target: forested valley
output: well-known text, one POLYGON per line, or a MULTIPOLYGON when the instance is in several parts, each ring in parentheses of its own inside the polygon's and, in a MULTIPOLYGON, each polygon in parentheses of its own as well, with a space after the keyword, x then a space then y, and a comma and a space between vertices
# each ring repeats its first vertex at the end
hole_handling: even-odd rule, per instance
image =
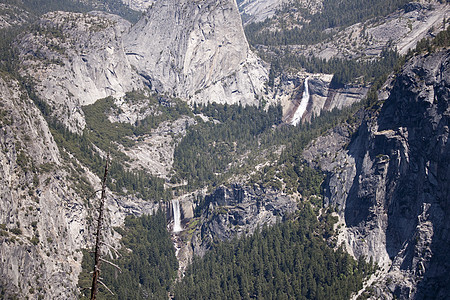
POLYGON ((361 289, 364 278, 375 271, 375 266, 362 258, 357 262, 341 249, 334 251, 325 243, 321 234, 327 226, 332 227, 332 219, 319 223, 309 203, 304 203, 300 209, 300 213, 290 219, 271 228, 265 227, 255 232, 252 236, 221 243, 208 252, 202 259, 196 258, 188 269, 182 281, 176 284, 174 292, 174 299, 325 299, 348 299, 352 292, 361 289))
MULTIPOLYGON (((226 183, 227 171, 233 173, 233 160, 247 151, 257 151, 277 145, 288 145, 282 153, 277 163, 272 164, 250 179, 249 183, 273 189, 283 189, 289 193, 300 192, 304 197, 297 213, 290 216, 275 226, 261 228, 252 235, 216 243, 202 258, 196 256, 180 281, 175 279, 177 266, 174 252, 166 226, 166 215, 160 211, 154 216, 126 220, 125 229, 115 228, 122 236, 123 248, 132 250, 114 261, 122 268, 122 275, 111 267, 105 267, 105 280, 113 286, 116 297, 103 292, 105 299, 155 299, 168 294, 175 299, 347 299, 353 292, 361 289, 364 279, 377 270, 377 266, 363 257, 356 261, 341 248, 334 250, 334 225, 336 221, 331 208, 317 217, 322 206, 321 186, 325 175, 309 167, 300 159, 303 149, 310 141, 338 124, 358 123, 362 112, 372 113, 380 108, 375 93, 385 79, 386 73, 382 73, 365 100, 346 109, 327 112, 307 123, 295 127, 282 125, 280 107, 271 107, 267 110, 255 107, 243 107, 239 105, 222 105, 194 106, 191 113, 195 115, 202 114, 210 119, 205 122, 197 117, 197 125, 189 128, 188 132, 176 149, 175 158, 178 179, 187 179, 192 189, 209 184, 215 186, 226 183)), ((410 57, 448 44, 448 30, 441 33, 433 40, 423 40, 407 55, 410 57)), ((80 285, 87 281, 87 274, 80 277, 80 285)), ((86 252, 84 266, 89 266, 89 256, 86 252)), ((364 294, 358 299, 364 299, 369 294, 364 294)))
MULTIPOLYGON (((340 219, 340 208, 327 202, 325 187, 331 172, 319 169, 316 156, 309 161, 302 155, 318 138, 336 130, 343 130, 349 139, 343 151, 358 137, 358 128, 374 121, 382 110, 385 100, 379 99, 380 89, 387 90, 406 62, 419 56, 427 56, 450 45, 450 26, 445 27, 447 20, 442 21, 445 30, 421 41, 404 56, 388 42, 376 56, 318 58, 313 52, 301 55, 295 49, 331 41, 348 26, 361 22, 378 22, 409 2, 405 0, 324 0, 320 13, 312 14, 296 0, 281 6, 272 17, 262 22, 248 24, 244 29, 251 49, 262 59, 268 81, 261 95, 255 95, 255 105, 228 104, 210 103, 191 103, 170 92, 159 92, 144 78, 143 89, 129 90, 119 97, 103 97, 88 105, 78 104, 84 123, 79 131, 69 128, 58 115, 58 107, 49 103, 42 93, 44 89, 18 66, 25 56, 17 47, 17 41, 35 30, 50 40, 66 39, 60 27, 49 29, 34 22, 47 12, 59 10, 85 13, 96 9, 116 14, 135 24, 143 13, 132 10, 121 0, 85 1, 12 0, 8 4, 26 12, 26 20, 18 26, 0 28, 0 79, 17 83, 17 98, 34 108, 48 130, 49 140, 56 146, 50 152, 58 158, 51 162, 35 163, 23 142, 34 143, 26 133, 22 143, 9 128, 21 125, 0 105, 2 151, 11 156, 24 181, 17 185, 19 203, 32 203, 15 209, 15 213, 31 220, 29 226, 16 220, 0 225, 0 245, 26 245, 25 255, 41 255, 47 259, 67 254, 54 244, 51 236, 43 238, 38 231, 55 226, 54 235, 62 236, 63 246, 81 243, 86 246, 67 252, 74 267, 60 274, 76 274, 78 279, 74 289, 80 299, 89 299, 94 258, 91 246, 97 206, 98 178, 102 178, 106 164, 110 162, 106 183, 109 205, 100 238, 105 238, 98 299, 349 299, 361 290, 370 277, 383 271, 373 260, 362 255, 357 260, 338 241, 338 231, 347 224, 340 219), (283 121, 284 103, 272 101, 282 89, 282 80, 299 73, 310 74, 330 74, 329 89, 334 91, 352 86, 364 87, 368 92, 353 104, 311 114, 311 118, 294 126, 283 121), (223 198, 224 206, 212 202, 214 192, 223 187, 232 190, 236 185, 256 191, 257 213, 271 211, 277 221, 253 230, 242 230, 243 225, 226 218, 231 210, 245 211, 244 205, 237 200, 232 206, 223 198), (60 205, 83 220, 74 225, 65 219, 69 214, 59 216, 70 224, 65 228, 36 218, 47 195, 45 188, 57 194, 60 205), (259 208, 264 193, 272 193, 293 201, 296 211, 290 214, 283 214, 269 204, 259 208), (207 231, 224 224, 233 229, 234 237, 213 238, 207 231), (175 200, 190 202, 178 212, 184 230, 174 232, 175 200), (153 161, 149 159, 150 148, 158 154, 153 161), (206 247, 204 253, 194 247, 193 243, 206 247), (145 204, 145 210, 137 207, 133 201, 145 204), (213 215, 218 223, 205 223, 213 215), (153 169, 155 165, 162 166, 159 174, 153 169), (201 237, 209 242, 202 245, 201 237)), ((17 291, 41 299, 50 286, 35 288, 29 282, 17 291)), ((308 77, 295 81, 298 95, 306 94, 301 85, 308 77)), ((9 296, 4 285, 0 280, 0 298, 9 296)), ((45 63, 45 67, 65 64, 56 59, 45 63)), ((37 51, 34 55, 37 62, 45 60, 37 51)), ((356 299, 368 299, 370 289, 356 299)), ((36 264, 42 269, 46 267, 43 260, 36 264)), ((39 274, 30 279, 38 282, 41 278, 39 274)), ((384 155, 375 158, 383 163, 384 155)), ((65 52, 54 45, 56 52, 65 52)), ((75 97, 69 90, 68 98, 75 97)))

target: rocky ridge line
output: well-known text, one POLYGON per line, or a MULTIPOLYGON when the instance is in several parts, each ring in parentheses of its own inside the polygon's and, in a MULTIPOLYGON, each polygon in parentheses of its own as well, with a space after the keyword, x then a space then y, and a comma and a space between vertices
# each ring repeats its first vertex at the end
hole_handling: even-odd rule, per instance
POLYGON ((445 252, 450 243, 448 232, 450 224, 445 217, 449 212, 450 147, 448 143, 450 110, 449 106, 450 92, 450 50, 443 50, 435 54, 413 58, 391 84, 380 108, 368 114, 359 129, 346 126, 338 127, 328 135, 317 139, 304 154, 305 159, 329 173, 326 188, 326 205, 336 207, 340 218, 339 240, 354 257, 364 256, 374 258, 381 268, 379 278, 372 286, 372 296, 387 299, 395 297, 402 299, 433 297, 441 298, 449 294, 447 273, 450 267, 445 252))

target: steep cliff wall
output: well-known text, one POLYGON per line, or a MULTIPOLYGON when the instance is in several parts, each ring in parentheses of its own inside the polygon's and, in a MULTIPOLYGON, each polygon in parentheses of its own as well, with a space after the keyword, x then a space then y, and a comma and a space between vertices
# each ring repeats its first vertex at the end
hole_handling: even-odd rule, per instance
POLYGON ((88 243, 86 239, 87 227, 87 212, 84 208, 83 200, 75 186, 76 182, 66 180, 79 171, 70 172, 70 167, 63 168, 62 159, 45 121, 31 100, 21 91, 17 82, 9 78, 0 78, 0 113, 1 119, 0 142, 1 146, 0 153, 0 269, 1 276, 0 287, 2 298, 9 299, 15 295, 19 298, 23 298, 27 295, 42 296, 46 299, 68 299, 75 295, 77 278, 80 268, 81 254, 75 250, 88 243))
POLYGON ((124 39, 127 55, 131 63, 152 88, 161 93, 168 93, 195 102, 206 102, 257 104, 256 96, 261 94, 267 77, 267 72, 253 53, 249 49, 243 30, 235 0, 205 1, 184 1, 158 1, 148 10, 146 14, 132 29, 124 39))
MULTIPOLYGON (((81 270, 82 249, 91 247, 93 242, 93 218, 95 218, 97 203, 93 193, 100 185, 100 180, 68 153, 59 149, 42 114, 17 81, 1 73, 0 82, 0 256, 0 298, 5 299, 24 299, 28 297, 37 299, 75 299, 78 294, 78 275, 81 270)), ((122 226, 125 215, 150 214, 158 207, 158 203, 143 201, 132 196, 118 197, 108 192, 107 219, 111 226, 122 226)), ((119 237, 111 231, 107 231, 105 237, 113 246, 119 237)))
POLYGON ((131 24, 117 16, 101 13, 94 13, 85 14, 61 12, 52 12, 43 16, 35 26, 35 30, 25 35, 21 40, 18 46, 21 60, 22 75, 29 78, 39 96, 49 104, 55 114, 66 126, 74 131, 78 131, 85 126, 84 116, 81 106, 91 104, 97 100, 109 96, 119 97, 134 89, 141 89, 143 85, 139 77, 132 69, 126 58, 121 39, 123 32, 129 30, 131 24))
POLYGON ((450 61, 450 51, 444 50, 435 54, 413 58, 392 83, 389 96, 379 110, 370 112, 353 135, 351 126, 341 126, 328 135, 317 140, 303 156, 310 161, 316 160, 321 168, 329 173, 327 185, 327 205, 336 206, 344 226, 340 233, 340 240, 354 256, 366 255, 375 258, 385 272, 374 286, 375 297, 408 299, 414 297, 421 299, 427 297, 443 299, 449 292, 449 280, 447 274, 450 267, 445 253, 450 245, 448 212, 450 205, 449 183, 450 175, 450 150, 448 142, 449 131, 450 61))

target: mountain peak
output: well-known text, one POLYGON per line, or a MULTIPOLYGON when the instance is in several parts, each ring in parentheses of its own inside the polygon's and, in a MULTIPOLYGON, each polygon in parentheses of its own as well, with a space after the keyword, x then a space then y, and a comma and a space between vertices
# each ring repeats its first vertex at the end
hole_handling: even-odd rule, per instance
POLYGON ((156 2, 147 12, 145 16, 136 24, 124 39, 126 51, 130 62, 156 91, 170 94, 195 102, 224 102, 235 103, 239 102, 246 104, 255 102, 255 94, 260 94, 263 83, 267 77, 267 72, 251 52, 247 43, 235 0, 207 1, 176 1, 156 2))

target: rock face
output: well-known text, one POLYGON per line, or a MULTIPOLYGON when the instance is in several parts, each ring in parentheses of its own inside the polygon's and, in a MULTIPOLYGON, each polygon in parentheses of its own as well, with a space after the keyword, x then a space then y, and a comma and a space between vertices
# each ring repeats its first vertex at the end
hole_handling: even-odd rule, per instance
MULTIPOLYGON (((2 74, 0 78, 0 255, 0 295, 6 299, 24 299, 28 297, 35 299, 75 299, 78 294, 78 276, 81 271, 82 249, 92 247, 94 227, 92 221, 95 216, 95 197, 88 198, 92 191, 88 186, 99 188, 100 180, 80 164, 72 157, 62 156, 45 120, 39 110, 18 82, 2 74)), ((131 196, 125 197, 108 194, 107 211, 107 219, 111 226, 122 226, 125 215, 153 214, 159 203, 148 202, 131 196)), ((105 237, 110 245, 115 245, 119 237, 111 235, 109 230, 105 237)))
POLYGON ((157 0, 122 0, 122 2, 130 7, 131 9, 140 11, 144 11, 154 4, 157 0))
POLYGON ((187 127, 195 124, 194 119, 187 117, 183 117, 174 121, 168 121, 164 122, 150 134, 144 136, 139 139, 135 137, 136 144, 129 149, 121 148, 121 151, 131 158, 130 165, 130 169, 141 169, 161 178, 167 179, 171 177, 168 176, 173 167, 174 155, 175 147, 186 133, 187 127))
POLYGON ((62 168, 62 159, 45 121, 32 101, 20 90, 18 82, 5 78, 0 78, 0 113, 1 119, 0 142, 1 146, 0 155, 0 270, 0 292, 5 299, 13 299, 15 294, 20 300, 33 293, 36 297, 45 295, 44 299, 71 299, 77 292, 76 282, 80 271, 81 253, 74 251, 86 243, 87 225, 87 212, 84 208, 83 200, 74 189, 73 185, 64 179, 70 175, 66 169, 62 168))
POLYGON ((244 234, 251 234, 259 227, 265 225, 271 225, 283 220, 283 218, 294 213, 297 209, 297 202, 288 197, 272 191, 235 185, 231 188, 220 187, 212 194, 205 197, 202 211, 201 230, 193 237, 192 244, 194 254, 202 256, 211 245, 220 241, 229 240, 237 236, 244 234))
POLYGON ((143 84, 128 62, 124 52, 121 37, 124 32, 129 30, 131 24, 117 16, 97 12, 86 14, 59 12, 53 12, 45 15, 37 24, 38 30, 23 37, 18 46, 20 52, 22 72, 23 76, 30 78, 35 87, 37 94, 52 107, 55 115, 69 128, 74 131, 78 131, 84 128, 84 116, 81 106, 91 104, 97 100, 109 96, 121 97, 128 91, 142 88, 143 84))
POLYGON ((206 102, 257 104, 256 96, 262 94, 262 90, 267 77, 267 72, 253 53, 249 49, 243 30, 235 0, 205 1, 183 1, 158 1, 148 10, 146 14, 132 29, 124 39, 127 55, 131 63, 152 88, 161 93, 167 93, 194 102, 206 102))
POLYGON ((427 3, 421 4, 417 2, 405 5, 403 9, 400 9, 393 13, 379 20, 372 19, 361 23, 357 23, 346 28, 338 34, 335 38, 319 43, 307 46, 299 45, 292 46, 291 49, 300 55, 308 56, 312 54, 317 57, 327 60, 334 57, 355 59, 364 58, 377 58, 382 52, 384 48, 397 49, 400 54, 405 55, 410 49, 414 49, 418 41, 424 38, 430 38, 443 29, 443 20, 450 13, 450 5, 437 1, 428 1, 427 3))
POLYGON ((308 79, 309 99, 306 109, 302 117, 302 121, 310 121, 313 116, 319 116, 322 111, 330 111, 334 109, 342 109, 355 103, 358 102, 366 96, 369 87, 359 86, 353 86, 349 85, 341 88, 331 88, 330 84, 334 75, 328 74, 313 74, 304 72, 300 72, 296 74, 285 74, 275 79, 275 86, 272 90, 270 95, 271 99, 270 102, 276 104, 280 103, 283 108, 283 121, 287 123, 291 123, 298 108, 305 92, 305 80, 308 79))
POLYGON ((264 21, 265 19, 273 16, 278 8, 284 3, 289 2, 286 0, 244 0, 239 3, 239 8, 243 15, 244 15, 243 20, 245 20, 245 23, 258 22, 264 21))
POLYGON ((261 22, 268 18, 276 16, 276 11, 282 9, 284 5, 291 5, 290 13, 295 15, 298 18, 303 18, 305 14, 305 10, 308 14, 313 15, 320 11, 322 7, 323 0, 254 0, 243 0, 238 1, 240 10, 242 14, 242 18, 245 25, 254 22, 261 22))
POLYGON ((3 29, 8 28, 14 26, 19 26, 24 24, 32 19, 29 13, 15 6, 2 3, 0 3, 0 29, 3 29))
POLYGON ((351 253, 357 257, 364 255, 373 257, 385 271, 374 285, 374 297, 409 299, 413 297, 421 299, 426 297, 440 299, 450 294, 448 273, 450 266, 446 251, 450 245, 450 222, 445 216, 450 213, 450 196, 448 183, 450 179, 450 147, 448 143, 450 110, 449 106, 450 90, 450 51, 445 50, 431 55, 416 57, 406 65, 393 82, 390 93, 379 111, 370 113, 352 136, 353 128, 346 126, 335 129, 330 135, 318 139, 303 156, 311 162, 315 159, 320 167, 329 173, 326 189, 327 195, 326 204, 337 207, 344 226, 340 233, 340 239, 351 253))
POLYGON ((308 87, 309 99, 305 111, 301 120, 309 120, 312 114, 319 115, 324 106, 327 101, 330 83, 333 76, 328 74, 313 74, 302 72, 294 75, 283 75, 276 79, 276 87, 274 88, 272 97, 275 103, 280 103, 283 108, 283 121, 291 124, 295 114, 299 107, 305 93, 305 88, 308 87))
POLYGON ((56 117, 73 132, 81 132, 85 125, 84 114, 80 106, 91 104, 100 99, 109 96, 120 98, 127 92, 134 90, 142 90, 147 84, 157 91, 195 102, 207 102, 258 104, 268 75, 260 60, 250 51, 245 37, 235 1, 231 0, 216 1, 158 1, 152 4, 145 16, 133 28, 129 22, 117 16, 99 12, 93 12, 86 14, 62 12, 52 12, 45 15, 34 25, 32 32, 23 36, 17 45, 20 57, 21 73, 34 88, 37 95, 47 103, 56 117))

